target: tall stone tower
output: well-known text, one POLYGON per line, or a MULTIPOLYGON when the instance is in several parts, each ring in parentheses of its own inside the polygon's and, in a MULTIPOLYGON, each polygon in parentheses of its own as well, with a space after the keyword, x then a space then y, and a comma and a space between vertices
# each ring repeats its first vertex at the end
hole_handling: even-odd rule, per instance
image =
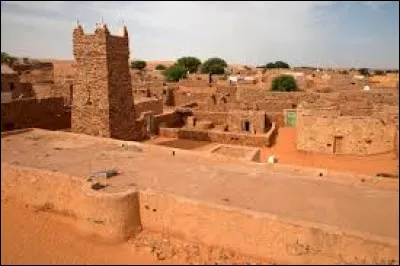
POLYGON ((127 140, 135 140, 135 115, 134 104, 131 86, 131 80, 129 64, 129 46, 128 33, 125 25, 120 36, 112 36, 105 24, 98 24, 94 33, 85 35, 81 26, 77 25, 73 32, 73 52, 76 62, 76 74, 74 88, 74 97, 72 105, 72 131, 78 133, 127 140))

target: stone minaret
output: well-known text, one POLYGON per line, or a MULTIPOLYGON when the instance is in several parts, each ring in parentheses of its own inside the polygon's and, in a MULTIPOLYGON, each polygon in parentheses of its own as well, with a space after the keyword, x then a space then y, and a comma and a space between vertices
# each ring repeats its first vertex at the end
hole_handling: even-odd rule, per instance
POLYGON ((128 33, 125 25, 123 28, 123 33, 119 36, 112 36, 105 24, 97 24, 94 34, 85 34, 81 26, 77 25, 73 32, 73 52, 76 62, 76 73, 74 89, 74 97, 72 105, 72 131, 78 133, 127 140, 135 140, 135 118, 134 104, 131 86, 131 80, 129 62, 129 46, 128 33))

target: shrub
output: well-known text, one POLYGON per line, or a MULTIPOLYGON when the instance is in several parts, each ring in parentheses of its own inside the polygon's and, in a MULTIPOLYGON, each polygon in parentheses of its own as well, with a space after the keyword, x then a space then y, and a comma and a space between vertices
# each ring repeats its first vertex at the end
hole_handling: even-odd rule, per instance
POLYGON ((141 60, 135 60, 131 62, 131 68, 133 69, 144 70, 142 69, 146 68, 147 64, 145 61, 141 60))
POLYGON ((180 65, 186 68, 190 73, 194 73, 198 71, 199 66, 201 65, 201 61, 198 58, 194 57, 182 57, 177 60, 177 65, 180 65))
POLYGON ((361 68, 359 69, 358 70, 359 74, 365 76, 369 76, 369 69, 367 68, 361 68))
POLYGON ((165 70, 166 68, 166 66, 162 64, 160 64, 156 66, 155 69, 158 70, 165 70))
POLYGON ((297 86, 295 79, 292 75, 282 75, 275 77, 272 81, 272 85, 271 90, 274 91, 283 91, 287 92, 291 91, 295 91, 298 89, 297 86))
POLYGON ((175 64, 175 65, 172 66, 163 71, 164 79, 167 81, 172 81, 176 82, 183 78, 185 78, 187 73, 187 69, 183 66, 175 64))
POLYGON ((225 73, 225 69, 227 66, 227 65, 226 61, 220 58, 210 58, 204 62, 201 68, 201 72, 205 74, 223 74, 225 73))
POLYGON ((376 75, 380 75, 381 76, 386 74, 384 71, 380 70, 375 70, 374 73, 376 75))
POLYGON ((346 70, 340 70, 339 73, 342 74, 347 74, 350 73, 346 70))

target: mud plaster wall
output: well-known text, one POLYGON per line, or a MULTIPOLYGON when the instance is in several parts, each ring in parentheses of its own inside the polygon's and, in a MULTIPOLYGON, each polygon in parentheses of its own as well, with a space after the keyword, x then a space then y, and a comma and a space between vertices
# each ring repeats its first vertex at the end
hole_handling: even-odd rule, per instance
POLYGON ((175 106, 181 106, 195 102, 206 102, 211 96, 210 92, 196 93, 178 90, 174 90, 172 91, 174 100, 175 106))
POLYGON ((137 192, 118 193, 102 195, 92 190, 86 179, 73 177, 65 174, 29 168, 12 166, 8 164, 2 163, 2 174, 1 191, 2 200, 8 197, 12 197, 31 205, 41 208, 45 208, 73 216, 79 219, 84 230, 89 230, 104 237, 122 240, 126 239, 141 230, 138 206, 139 197, 137 192))
POLYGON ((334 114, 306 114, 298 110, 297 119, 297 150, 342 154, 363 155, 377 154, 381 153, 394 152, 395 148, 395 133, 396 127, 392 124, 387 124, 380 119, 372 117, 360 116, 338 116, 334 114))
POLYGON ((142 227, 146 229, 175 235, 212 245, 222 246, 238 250, 246 254, 263 257, 268 256, 280 263, 309 263, 307 253, 320 256, 321 261, 334 261, 340 257, 347 260, 352 260, 355 256, 364 257, 370 260, 375 257, 398 258, 398 245, 391 246, 368 240, 359 237, 332 231, 325 231, 313 225, 302 224, 279 220, 274 216, 217 205, 209 204, 168 194, 152 192, 148 190, 140 192, 140 208, 142 227), (303 250, 308 245, 308 251, 303 250))
POLYGON ((90 190, 85 179, 70 176, 60 173, 18 166, 2 163, 2 169, 1 196, 3 201, 9 198, 16 198, 24 203, 44 209, 57 211, 69 215, 75 216, 80 222, 84 222, 84 229, 105 237, 125 239, 143 229, 181 237, 193 241, 230 248, 245 254, 263 257, 267 256, 279 263, 290 263, 299 264, 310 263, 310 259, 314 261, 319 258, 321 262, 336 263, 345 261, 353 261, 355 257, 364 258, 369 263, 378 258, 398 260, 398 242, 386 239, 376 239, 353 233, 343 233, 325 226, 315 224, 286 220, 274 216, 226 206, 208 203, 164 193, 148 190, 133 191, 129 190, 124 193, 103 193, 90 190), (53 189, 42 189, 49 186, 53 189))
POLYGON ((1 103, 1 131, 5 130, 9 127, 15 129, 30 128, 37 127, 35 128, 49 129, 53 130, 70 128, 71 124, 71 114, 69 110, 64 108, 64 102, 63 98, 49 98, 40 100, 32 99, 17 100, 9 103, 1 103))
POLYGON ((126 140, 138 140, 143 138, 143 128, 140 128, 141 123, 136 123, 129 65, 129 43, 126 27, 123 36, 112 36, 105 25, 100 25, 95 31, 94 35, 85 35, 82 28, 79 26, 73 30, 73 50, 76 61, 77 70, 74 85, 74 90, 72 110, 72 128, 73 132, 105 137, 109 137, 126 140))

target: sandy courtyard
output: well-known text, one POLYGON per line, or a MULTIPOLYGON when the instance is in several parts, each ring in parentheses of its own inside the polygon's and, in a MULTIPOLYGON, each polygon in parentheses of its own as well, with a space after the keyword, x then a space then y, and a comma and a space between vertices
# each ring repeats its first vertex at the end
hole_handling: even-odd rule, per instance
MULTIPOLYGON (((261 162, 266 162, 269 155, 275 155, 278 159, 278 163, 284 164, 323 168, 340 171, 359 174, 374 175, 378 173, 398 173, 398 160, 393 153, 367 156, 335 155, 298 151, 296 148, 296 133, 295 129, 289 128, 280 128, 279 133, 275 141, 275 145, 270 148, 261 148, 261 162)), ((204 151, 216 146, 219 144, 210 142, 179 139, 179 140, 161 137, 156 137, 151 140, 145 142, 171 147, 199 151, 204 151)))

